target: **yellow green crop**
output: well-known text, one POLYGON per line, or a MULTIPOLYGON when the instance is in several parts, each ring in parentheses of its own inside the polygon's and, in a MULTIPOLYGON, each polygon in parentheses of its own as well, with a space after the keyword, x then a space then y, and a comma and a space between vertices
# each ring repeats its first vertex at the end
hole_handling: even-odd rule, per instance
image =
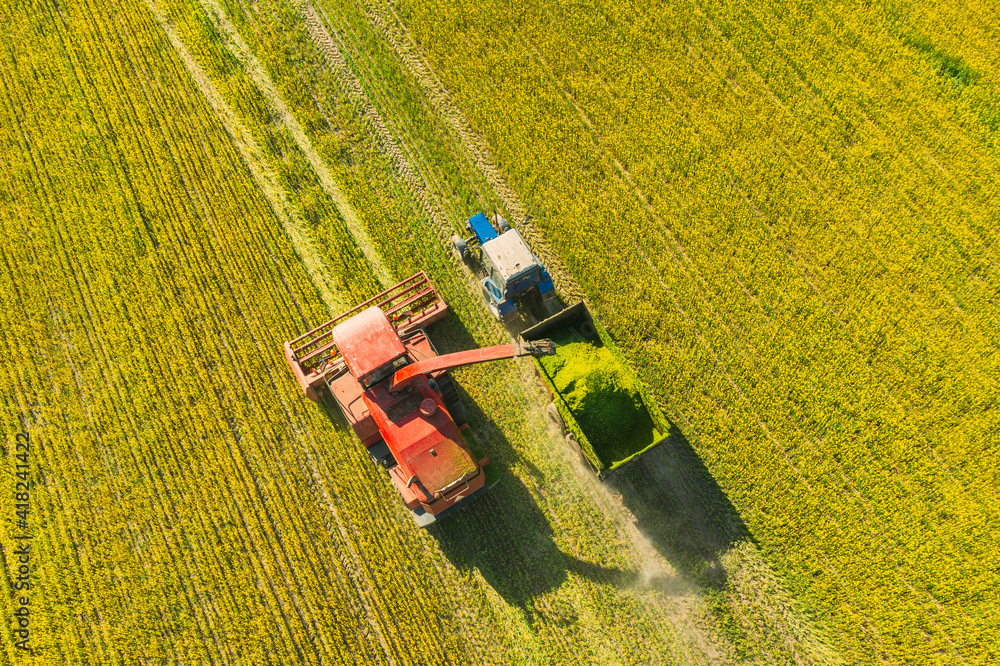
POLYGON ((122 0, 19 4, 0 2, 0 431, 0 547, 6 584, 15 581, 16 432, 31 435, 32 641, 35 657, 20 652, 10 628, 18 597, 0 593, 2 663, 440 664, 987 663, 998 660, 997 366, 997 47, 991 7, 974 3, 874 5, 574 2, 279 0, 122 0), (317 406, 302 396, 281 355, 281 344, 417 270, 426 270, 452 310, 430 333, 441 353, 505 341, 448 239, 478 210, 501 212, 517 224, 569 302, 584 296, 638 380, 635 391, 654 396, 672 423, 666 442, 601 484, 544 417, 548 397, 528 360, 455 371, 470 422, 501 476, 495 489, 434 529, 419 531, 330 399, 317 406))

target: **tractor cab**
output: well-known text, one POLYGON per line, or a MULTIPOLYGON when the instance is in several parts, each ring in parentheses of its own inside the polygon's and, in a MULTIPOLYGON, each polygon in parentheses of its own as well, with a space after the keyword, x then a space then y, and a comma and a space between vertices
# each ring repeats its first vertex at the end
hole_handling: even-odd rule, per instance
POLYGON ((506 220, 499 215, 494 216, 495 227, 481 212, 467 220, 466 227, 473 235, 469 239, 452 238, 457 252, 466 260, 471 259, 470 246, 478 250, 482 273, 481 282, 484 297, 491 312, 506 324, 519 316, 519 310, 525 311, 541 305, 555 296, 554 285, 548 273, 538 258, 531 251, 518 230, 512 228, 506 220), (518 308, 521 301, 529 301, 526 307, 518 308))

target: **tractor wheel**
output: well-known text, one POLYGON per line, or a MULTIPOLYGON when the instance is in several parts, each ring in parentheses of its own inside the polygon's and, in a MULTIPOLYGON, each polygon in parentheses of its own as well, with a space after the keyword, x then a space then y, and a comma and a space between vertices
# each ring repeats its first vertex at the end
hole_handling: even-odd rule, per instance
POLYGON ((457 235, 452 235, 452 242, 455 249, 462 261, 468 263, 471 259, 471 254, 468 248, 467 242, 457 235))
POLYGON ((452 400, 457 394, 454 381, 449 373, 445 371, 436 381, 440 394, 445 402, 452 400))
POLYGON ((457 389, 454 380, 446 373, 439 377, 436 383, 438 387, 438 392, 445 404, 447 410, 457 425, 462 427, 467 421, 465 407, 458 395, 457 389))
POLYGON ((487 298, 487 306, 494 318, 498 320, 498 321, 502 319, 500 311, 497 307, 492 301, 487 298))
POLYGON ((550 402, 546 409, 546 414, 550 422, 560 429, 560 434, 566 434, 566 426, 563 418, 554 402, 550 402))

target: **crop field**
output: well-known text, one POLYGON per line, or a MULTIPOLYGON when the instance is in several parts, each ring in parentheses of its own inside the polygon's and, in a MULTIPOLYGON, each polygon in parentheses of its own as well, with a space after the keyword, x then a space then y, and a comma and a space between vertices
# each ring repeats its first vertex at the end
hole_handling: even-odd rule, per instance
POLYGON ((10 594, 0 595, 0 663, 398 664, 991 663, 1000 660, 1000 480, 996 460, 1000 439, 1000 281, 997 264, 1000 67, 996 9, 977 3, 762 4, 396 0, 87 0, 24 4, 0 0, 0 349, 1 559, 10 594), (303 398, 281 355, 282 343, 419 270, 426 271, 452 310, 429 333, 441 352, 502 343, 506 337, 448 242, 470 214, 498 210, 516 223, 552 273, 564 302, 585 299, 672 425, 666 442, 601 483, 545 419, 547 396, 528 359, 455 370, 471 424, 501 473, 498 486, 450 519, 421 531, 329 398, 318 405, 303 398))

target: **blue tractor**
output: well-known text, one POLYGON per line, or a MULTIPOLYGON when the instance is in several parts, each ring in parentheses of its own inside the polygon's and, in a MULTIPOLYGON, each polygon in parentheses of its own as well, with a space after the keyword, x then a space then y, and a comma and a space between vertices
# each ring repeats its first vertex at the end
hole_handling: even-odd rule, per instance
POLYGON ((559 307, 553 283, 546 269, 532 252, 518 231, 497 213, 493 218, 493 223, 481 212, 466 220, 466 228, 471 235, 465 239, 453 234, 452 240, 456 251, 466 264, 478 260, 482 291, 488 307, 496 318, 508 325, 522 315, 531 324, 529 317, 539 321, 559 307))

